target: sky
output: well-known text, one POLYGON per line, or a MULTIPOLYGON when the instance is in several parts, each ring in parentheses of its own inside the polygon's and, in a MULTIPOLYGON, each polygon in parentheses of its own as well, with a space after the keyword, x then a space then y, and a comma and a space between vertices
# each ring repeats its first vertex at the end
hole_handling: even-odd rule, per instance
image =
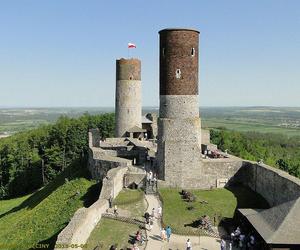
POLYGON ((0 0, 0 107, 33 107, 92 106, 97 107, 114 106, 115 82, 115 60, 122 57, 128 57, 127 42, 134 42, 138 48, 130 50, 130 56, 140 58, 142 62, 142 86, 143 106, 159 106, 159 62, 158 31, 165 28, 180 27, 194 28, 200 31, 200 52, 199 83, 200 93, 199 100, 201 106, 300 106, 300 1, 284 0, 255 0, 251 1, 229 0, 180 0, 111 0, 107 1, 95 0, 0 0))

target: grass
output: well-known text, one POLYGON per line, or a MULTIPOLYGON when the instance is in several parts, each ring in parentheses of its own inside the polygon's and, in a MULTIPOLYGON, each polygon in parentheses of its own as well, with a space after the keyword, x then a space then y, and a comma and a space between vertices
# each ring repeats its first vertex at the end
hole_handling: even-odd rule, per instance
MULTIPOLYGON (((102 218, 93 231, 90 236, 87 243, 87 249, 93 249, 98 246, 102 249, 109 249, 111 245, 116 244, 118 245, 118 249, 127 249, 130 245, 129 241, 139 228, 137 225, 130 224, 106 218, 102 218)), ((144 198, 144 193, 140 190, 123 189, 115 199, 113 203, 117 205, 119 209, 122 209, 126 216, 135 217, 135 218, 143 216, 146 209, 144 198)))
POLYGON ((120 208, 128 211, 131 217, 139 217, 143 216, 144 213, 146 208, 145 206, 144 197, 144 192, 141 190, 139 190, 123 189, 115 199, 113 203, 114 204, 115 204, 120 208))
POLYGON ((32 195, 30 194, 31 195, 26 195, 18 198, 7 200, 1 200, 0 203, 0 216, 5 213, 14 208, 20 205, 22 205, 20 204, 32 195))
POLYGON ((166 188, 159 191, 163 202, 163 221, 165 225, 170 225, 175 233, 183 234, 189 227, 184 227, 185 224, 191 224, 200 217, 204 215, 208 215, 212 221, 214 216, 224 218, 233 218, 236 208, 267 208, 268 206, 267 202, 259 195, 246 187, 232 187, 229 189, 221 188, 223 189, 205 190, 195 190, 191 191, 196 197, 196 202, 187 202, 182 199, 180 193, 181 190, 177 189, 170 189, 166 188), (209 204, 201 204, 200 200, 205 200, 209 204), (195 207, 191 210, 186 209, 191 206, 195 207))
POLYGON ((65 171, 52 182, 40 190, 31 195, 15 199, 0 201, 1 212, 0 219, 0 239, 1 245, 11 250, 28 249, 38 243, 50 244, 49 249, 53 249, 58 233, 65 227, 76 210, 81 207, 90 205, 92 201, 90 191, 94 189, 95 183, 84 177, 86 171, 82 170, 76 171, 69 181, 65 180, 66 174, 69 170, 65 171))
POLYGON ((138 226, 136 225, 110 219, 102 218, 93 231, 90 236, 87 242, 87 250, 91 250, 98 246, 102 249, 109 249, 112 244, 117 244, 118 249, 126 249, 131 246, 130 241, 131 237, 135 235, 136 231, 139 230, 138 226))

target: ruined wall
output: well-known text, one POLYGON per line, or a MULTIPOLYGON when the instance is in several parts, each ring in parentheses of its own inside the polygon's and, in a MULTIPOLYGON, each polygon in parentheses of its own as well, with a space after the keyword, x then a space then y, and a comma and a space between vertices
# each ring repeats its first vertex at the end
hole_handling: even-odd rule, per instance
POLYGON ((93 179, 102 180, 106 175, 109 170, 114 168, 121 167, 127 167, 132 165, 132 161, 130 160, 120 158, 106 155, 102 155, 99 159, 91 158, 90 157, 88 167, 93 179))
MULTIPOLYGON (((94 229, 97 224, 100 220, 103 212, 104 214, 109 207, 108 200, 110 196, 116 197, 122 189, 123 185, 123 178, 128 169, 127 167, 120 167, 109 170, 106 177, 103 181, 102 189, 98 200, 92 205, 88 208, 81 208, 77 210, 69 223, 60 233, 57 238, 56 244, 57 248, 55 249, 62 249, 57 246, 66 245, 71 247, 65 248, 63 249, 74 249, 70 246, 77 244, 79 245, 86 243, 91 233, 94 229)), ((77 249, 83 249, 78 247, 77 249)))

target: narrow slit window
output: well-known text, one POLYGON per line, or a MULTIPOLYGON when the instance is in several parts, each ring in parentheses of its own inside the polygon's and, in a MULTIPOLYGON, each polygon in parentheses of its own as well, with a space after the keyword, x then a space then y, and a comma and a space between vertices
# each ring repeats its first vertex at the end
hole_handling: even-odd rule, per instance
POLYGON ((163 47, 162 52, 163 58, 165 55, 165 47, 164 49, 163 47))
POLYGON ((178 69, 176 71, 176 77, 177 79, 181 78, 181 71, 182 70, 178 69))
POLYGON ((195 48, 193 48, 192 47, 191 54, 192 57, 195 56, 195 48))

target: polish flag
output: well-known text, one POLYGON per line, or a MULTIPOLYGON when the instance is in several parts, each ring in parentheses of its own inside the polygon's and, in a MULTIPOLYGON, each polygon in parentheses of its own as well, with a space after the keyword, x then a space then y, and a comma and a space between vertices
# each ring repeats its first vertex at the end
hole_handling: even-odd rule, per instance
POLYGON ((136 48, 136 45, 133 43, 128 43, 128 48, 136 48))

